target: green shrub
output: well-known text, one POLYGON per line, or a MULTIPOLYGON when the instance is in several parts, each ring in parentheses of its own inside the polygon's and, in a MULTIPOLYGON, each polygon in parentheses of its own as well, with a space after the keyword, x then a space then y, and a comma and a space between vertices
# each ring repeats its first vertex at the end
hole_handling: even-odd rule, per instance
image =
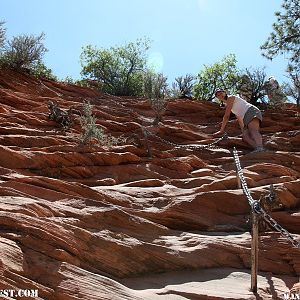
POLYGON ((76 82, 72 77, 68 76, 66 76, 65 79, 64 79, 61 81, 67 84, 76 84, 76 82))
POLYGON ((38 62, 36 63, 31 65, 31 67, 30 74, 38 78, 50 79, 48 80, 58 81, 58 79, 53 73, 51 69, 46 67, 44 63, 40 62, 38 62))
POLYGON ((22 35, 15 37, 4 45, 4 49, 2 53, 0 58, 2 67, 18 70, 27 69, 32 70, 33 68, 41 63, 43 56, 47 50, 44 46, 42 42, 45 36, 43 33, 38 36, 28 35, 22 35))
POLYGON ((204 69, 198 74, 198 83, 195 84, 194 89, 194 94, 197 99, 211 101, 215 98, 214 94, 219 87, 228 91, 228 93, 235 93, 237 84, 239 81, 239 73, 237 69, 236 62, 237 64, 236 58, 234 54, 229 54, 228 56, 224 57, 221 61, 209 66, 204 65, 204 69))
POLYGON ((146 52, 149 48, 149 40, 145 39, 139 39, 135 42, 131 42, 122 46, 116 47, 112 47, 108 49, 98 49, 89 45, 83 48, 81 56, 82 71, 81 74, 85 77, 103 83, 102 90, 110 94, 128 96, 141 96, 143 93, 143 73, 146 67, 146 52))

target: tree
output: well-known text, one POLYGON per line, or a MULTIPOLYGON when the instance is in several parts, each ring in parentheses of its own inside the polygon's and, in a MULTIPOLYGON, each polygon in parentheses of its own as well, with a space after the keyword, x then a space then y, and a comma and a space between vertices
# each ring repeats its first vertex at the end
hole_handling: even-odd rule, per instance
POLYGON ((5 45, 3 53, 1 57, 1 62, 4 66, 12 69, 21 70, 25 68, 30 70, 33 66, 42 62, 42 59, 46 51, 48 51, 43 44, 43 41, 46 34, 42 33, 38 36, 30 35, 22 35, 15 37, 5 45))
POLYGON ((195 78, 194 76, 190 74, 186 74, 185 77, 182 76, 175 78, 175 82, 173 82, 172 87, 172 93, 174 96, 174 97, 183 99, 186 98, 191 98, 193 94, 193 89, 195 82, 195 78))
POLYGON ((272 59, 279 54, 288 54, 290 59, 291 64, 295 65, 299 65, 300 59, 300 0, 283 0, 282 9, 284 10, 281 12, 276 12, 277 21, 273 25, 273 31, 270 35, 265 43, 261 47, 264 56, 269 59, 272 59))
POLYGON ((4 28, 5 21, 4 23, 4 21, 0 21, 0 50, 3 47, 5 42, 6 28, 4 28))
POLYGON ((89 45, 83 48, 81 56, 82 71, 81 74, 87 78, 98 81, 103 84, 102 90, 108 93, 116 95, 135 96, 139 96, 143 94, 143 73, 146 68, 146 52, 149 48, 149 39, 139 39, 135 42, 131 42, 119 47, 112 47, 108 49, 98 49, 89 45))
POLYGON ((224 89, 230 93, 234 93, 239 79, 239 73, 237 69, 236 62, 237 64, 236 58, 234 54, 229 54, 228 56, 224 57, 221 61, 209 66, 204 65, 204 69, 198 74, 198 83, 195 84, 194 89, 194 94, 197 99, 212 101, 214 98, 215 91, 219 88, 224 89))
POLYGON ((292 98, 296 101, 297 107, 300 107, 300 72, 293 69, 288 69, 288 76, 291 82, 284 85, 284 91, 286 95, 291 97, 292 98))
POLYGON ((255 68, 257 69, 246 68, 239 80, 238 91, 241 97, 243 98, 252 104, 256 105, 259 99, 263 102, 264 102, 265 91, 264 90, 264 85, 266 78, 266 74, 264 70, 264 68, 255 68))

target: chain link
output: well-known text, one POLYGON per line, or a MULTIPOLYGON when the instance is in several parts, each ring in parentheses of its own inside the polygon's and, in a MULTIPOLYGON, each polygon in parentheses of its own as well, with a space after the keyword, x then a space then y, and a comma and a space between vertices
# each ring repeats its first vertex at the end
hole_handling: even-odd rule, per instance
POLYGON ((243 173, 238 155, 236 148, 234 148, 233 152, 235 164, 237 169, 237 173, 242 187, 244 193, 252 209, 255 210, 255 206, 259 205, 258 201, 256 201, 253 199, 249 190, 244 176, 243 173))
POLYGON ((208 149, 214 149, 218 148, 217 144, 221 141, 227 139, 228 137, 227 133, 226 133, 221 137, 215 141, 209 144, 205 145, 182 145, 171 142, 166 140, 151 132, 147 129, 144 127, 143 126, 143 130, 147 137, 148 136, 152 136, 156 138, 161 141, 161 142, 169 145, 179 149, 199 150, 208 149))
POLYGON ((235 164, 237 169, 237 173, 244 193, 254 213, 255 213, 263 217, 264 220, 273 228, 277 231, 290 242, 295 247, 300 249, 300 243, 285 229, 274 220, 261 206, 259 202, 259 201, 253 199, 249 190, 244 176, 243 173, 238 155, 236 148, 234 148, 233 152, 235 164))
POLYGON ((300 243, 285 229, 279 224, 268 214, 261 208, 262 214, 263 217, 266 222, 277 231, 290 242, 291 242, 293 246, 300 249, 300 243))

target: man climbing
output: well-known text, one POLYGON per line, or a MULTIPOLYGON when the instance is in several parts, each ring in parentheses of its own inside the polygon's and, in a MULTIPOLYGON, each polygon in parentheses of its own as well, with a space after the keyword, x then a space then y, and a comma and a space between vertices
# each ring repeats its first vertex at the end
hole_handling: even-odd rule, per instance
POLYGON ((275 78, 276 77, 270 76, 266 82, 265 82, 263 87, 268 97, 269 101, 269 105, 275 108, 281 108, 284 103, 288 102, 288 100, 286 96, 282 91, 278 82, 275 78))

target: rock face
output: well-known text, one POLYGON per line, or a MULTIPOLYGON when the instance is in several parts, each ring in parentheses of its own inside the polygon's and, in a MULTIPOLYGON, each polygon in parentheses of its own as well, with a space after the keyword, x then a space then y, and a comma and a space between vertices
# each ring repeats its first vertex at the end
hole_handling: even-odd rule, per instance
POLYGON ((146 100, 111 96, 92 89, 48 81, 9 71, 0 71, 0 78, 0 290, 38 290, 38 299, 280 299, 299 281, 300 267, 300 250, 293 247, 289 241, 273 230, 261 233, 259 241, 259 261, 258 296, 250 292, 251 242, 248 220, 250 207, 237 183, 235 167, 231 151, 234 146, 238 149, 245 176, 254 200, 269 194, 269 185, 273 184, 280 205, 269 214, 296 239, 300 240, 300 111, 293 107, 283 111, 265 110, 262 131, 267 152, 253 153, 241 139, 237 123, 233 118, 228 125, 229 140, 220 141, 218 149, 176 148, 174 144, 200 146, 216 141, 211 134, 219 129, 223 111, 212 103, 175 100, 170 102, 162 123, 153 128, 154 114, 146 100), (128 141, 120 146, 79 145, 81 131, 79 118, 83 102, 88 100, 93 105, 98 124, 105 132, 117 137, 121 136, 128 141), (61 108, 74 110, 74 123, 70 130, 65 131, 54 121, 48 120, 48 100, 57 102, 61 108), (148 140, 143 133, 143 127, 148 129, 148 140))

